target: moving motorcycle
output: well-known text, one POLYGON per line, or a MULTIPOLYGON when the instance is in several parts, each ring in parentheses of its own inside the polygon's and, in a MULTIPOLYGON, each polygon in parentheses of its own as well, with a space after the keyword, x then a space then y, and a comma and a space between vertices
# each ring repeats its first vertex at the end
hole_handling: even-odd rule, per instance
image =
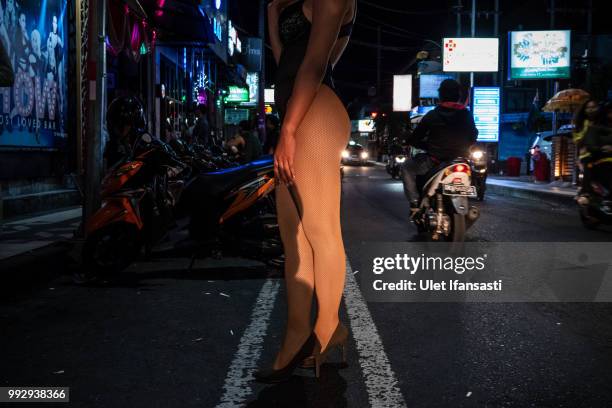
POLYGON ((594 158, 586 165, 590 166, 590 187, 587 194, 579 196, 577 200, 579 207, 581 221, 586 228, 593 229, 602 224, 612 225, 612 133, 609 128, 595 126, 591 126, 584 140, 584 149, 590 151, 594 158))
POLYGON ((78 281, 89 281, 104 272, 119 272, 128 266, 139 254, 144 246, 147 251, 162 239, 175 224, 173 210, 180 199, 188 167, 179 161, 173 150, 166 143, 152 139, 150 135, 144 134, 134 142, 133 155, 112 168, 102 182, 102 207, 85 222, 85 242, 82 253, 84 268, 80 275, 74 278, 78 281))
POLYGON ((402 175, 401 174, 403 164, 406 160, 406 155, 400 154, 390 156, 387 164, 386 169, 393 179, 401 179, 402 175))
POLYGON ((487 168, 487 155, 485 150, 475 146, 470 150, 470 162, 472 169, 472 183, 476 188, 477 200, 483 202, 486 190, 486 182, 488 173, 487 168))
POLYGON ((472 172, 469 160, 458 158, 451 162, 442 163, 422 176, 417 176, 417 183, 421 196, 420 206, 413 218, 419 233, 427 233, 433 241, 464 242, 466 231, 479 217, 479 208, 469 205, 468 199, 477 197, 476 187, 471 183, 472 172))

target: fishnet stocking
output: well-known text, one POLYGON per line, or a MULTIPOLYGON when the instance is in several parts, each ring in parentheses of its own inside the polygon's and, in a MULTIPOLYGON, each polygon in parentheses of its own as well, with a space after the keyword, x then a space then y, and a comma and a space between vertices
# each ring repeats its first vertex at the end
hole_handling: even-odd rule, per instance
POLYGON ((294 190, 295 204, 289 189, 284 185, 279 185, 276 189, 278 221, 285 254, 285 279, 287 294, 288 316, 287 328, 283 344, 275 360, 274 368, 284 367, 296 353, 310 333, 311 308, 313 291, 316 295, 318 310, 314 331, 324 350, 338 322, 338 313, 345 280, 345 255, 340 223, 340 160, 342 150, 346 147, 350 134, 350 122, 345 108, 332 90, 322 84, 309 110, 296 133, 296 150, 294 160, 295 181, 294 190))

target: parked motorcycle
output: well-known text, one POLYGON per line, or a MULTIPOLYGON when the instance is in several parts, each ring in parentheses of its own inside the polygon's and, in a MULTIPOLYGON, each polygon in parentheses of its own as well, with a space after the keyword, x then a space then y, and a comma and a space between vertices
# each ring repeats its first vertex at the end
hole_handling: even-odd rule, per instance
POLYGON ((136 140, 132 156, 121 162, 111 169, 103 181, 101 190, 102 202, 101 208, 85 222, 85 242, 82 255, 84 267, 82 272, 74 278, 79 281, 88 281, 105 272, 118 272, 127 267, 138 255, 144 247, 148 251, 165 236, 168 231, 174 224, 173 210, 180 199, 186 176, 182 173, 189 170, 177 157, 168 144, 152 139, 150 135, 145 134, 136 140))
POLYGON ((417 184, 421 193, 421 199, 419 211, 414 215, 413 219, 420 233, 427 233, 433 241, 440 241, 463 242, 467 229, 479 218, 479 208, 469 205, 468 199, 477 197, 476 187, 471 183, 472 172, 469 160, 459 158, 451 162, 442 163, 423 176, 417 176, 417 184))
POLYGON ((486 182, 488 173, 487 164, 487 155, 485 150, 476 146, 471 149, 470 156, 470 162, 472 169, 472 183, 476 188, 477 200, 483 202, 486 190, 486 182))
POLYGON ((186 211, 190 216, 189 229, 191 238, 199 242, 203 248, 229 249, 240 248, 243 254, 249 252, 254 255, 273 256, 282 254, 282 249, 276 216, 276 208, 273 191, 275 187, 273 157, 267 154, 260 159, 243 165, 198 175, 189 184, 184 191, 182 203, 187 206, 186 211))

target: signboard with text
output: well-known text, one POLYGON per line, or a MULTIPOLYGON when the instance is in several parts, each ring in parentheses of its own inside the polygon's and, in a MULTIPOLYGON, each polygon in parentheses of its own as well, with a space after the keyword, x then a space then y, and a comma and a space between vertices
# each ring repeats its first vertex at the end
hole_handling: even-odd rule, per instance
POLYGON ((66 78, 68 60, 67 53, 68 46, 66 12, 67 0, 48 0, 43 2, 31 0, 25 0, 18 2, 7 2, 4 9, 3 22, 0 26, 0 40, 12 63, 15 78, 13 86, 0 88, 0 146, 7 147, 55 148, 64 144, 67 136, 67 87, 66 78))
POLYGON ((500 87, 473 87, 473 101, 472 110, 476 127, 479 131, 477 142, 499 142, 500 116, 500 87))
POLYGON ((443 72, 498 72, 499 42, 498 38, 444 38, 443 43, 443 72))
POLYGON ((509 79, 533 79, 570 78, 571 46, 571 30, 554 30, 552 31, 517 31, 509 33, 509 79))

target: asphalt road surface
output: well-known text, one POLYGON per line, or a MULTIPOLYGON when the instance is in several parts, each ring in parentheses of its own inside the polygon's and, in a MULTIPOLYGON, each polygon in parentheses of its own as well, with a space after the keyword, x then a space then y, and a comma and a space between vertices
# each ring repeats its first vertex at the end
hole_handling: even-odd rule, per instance
MULTIPOLYGON (((94 407, 480 407, 612 407, 612 307, 605 303, 365 303, 351 262, 364 241, 417 241, 399 181, 392 181, 380 166, 346 168, 342 200, 342 226, 348 261, 346 287, 341 317, 351 328, 347 368, 338 363, 326 364, 318 381, 310 370, 298 370, 290 382, 267 387, 250 381, 253 369, 270 363, 281 339, 285 317, 284 286, 279 271, 259 262, 235 258, 199 259, 188 272, 189 259, 166 250, 151 260, 136 263, 122 278, 86 288, 74 285, 66 274, 5 296, 0 305, 1 386, 70 386, 71 403, 57 406, 94 407)), ((490 195, 481 206, 482 216, 468 234, 469 241, 612 241, 611 231, 586 231, 573 208, 490 195)), ((76 267, 66 256, 58 256, 53 262, 34 265, 42 270, 55 269, 67 272, 76 267)))

